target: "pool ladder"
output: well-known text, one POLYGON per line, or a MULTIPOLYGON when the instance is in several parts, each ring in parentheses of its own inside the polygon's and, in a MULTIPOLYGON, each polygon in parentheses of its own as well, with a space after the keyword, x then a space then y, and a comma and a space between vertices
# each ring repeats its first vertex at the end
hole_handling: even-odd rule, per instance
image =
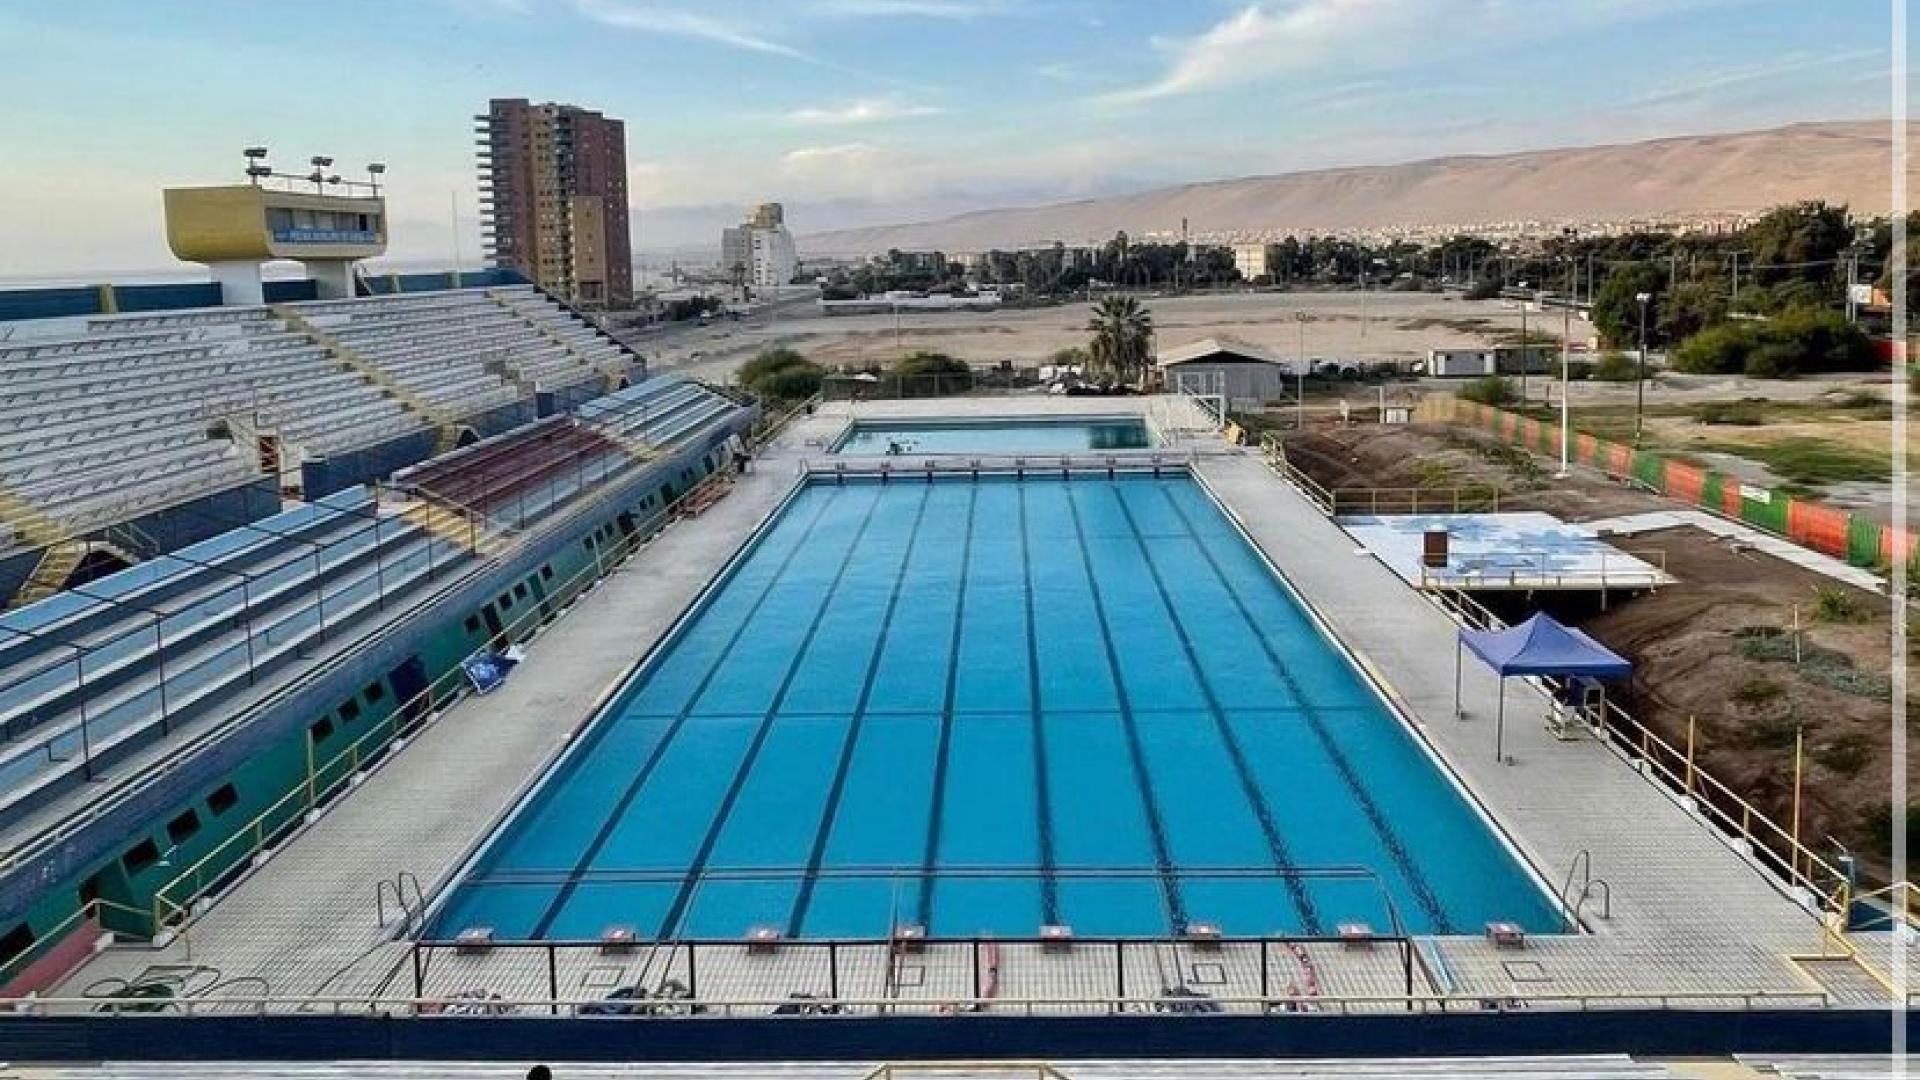
POLYGON ((376 925, 384 929, 387 925, 389 894, 394 910, 401 916, 397 935, 406 936, 415 929, 415 921, 420 920, 423 929, 426 906, 422 889, 416 875, 409 871, 401 870, 391 879, 381 879, 376 882, 376 925))
POLYGON ((1608 881, 1592 876, 1592 857, 1589 849, 1581 849, 1572 860, 1559 895, 1562 906, 1577 926, 1586 902, 1597 890, 1601 905, 1598 917, 1604 920, 1611 920, 1611 889, 1608 881), (1574 892, 1577 877, 1578 893, 1574 892))

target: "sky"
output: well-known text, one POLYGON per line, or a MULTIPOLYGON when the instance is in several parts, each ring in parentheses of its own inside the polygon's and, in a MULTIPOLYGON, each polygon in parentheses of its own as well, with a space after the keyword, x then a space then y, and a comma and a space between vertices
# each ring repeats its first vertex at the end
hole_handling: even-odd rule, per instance
POLYGON ((636 251, 717 247, 718 230, 755 201, 783 201, 796 233, 1134 191, 1176 182, 1762 127, 1800 120, 1863 119, 1889 115, 1889 0, 328 0, 0 0, 0 277, 19 278, 177 268, 164 246, 160 188, 240 179, 242 147, 265 144, 288 170, 320 152, 350 173, 367 160, 387 162, 393 260, 421 264, 478 263, 473 117, 494 96, 577 103, 625 119, 636 251))

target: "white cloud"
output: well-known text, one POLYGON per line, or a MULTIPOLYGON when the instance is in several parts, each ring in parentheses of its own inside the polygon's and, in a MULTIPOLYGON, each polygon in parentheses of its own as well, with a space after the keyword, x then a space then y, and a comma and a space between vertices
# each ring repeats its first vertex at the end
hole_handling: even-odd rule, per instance
POLYGON ((1514 44, 1580 32, 1595 25, 1723 2, 1714 0, 1555 0, 1550 16, 1535 5, 1514 0, 1265 0, 1247 5, 1194 37, 1153 42, 1171 58, 1162 75, 1146 85, 1102 96, 1109 103, 1140 102, 1231 87, 1285 75, 1325 69, 1351 71, 1377 68, 1421 58, 1452 56, 1483 47, 1511 48, 1514 44))
POLYGON ((837 105, 799 108, 785 115, 785 120, 796 124, 822 126, 866 124, 937 115, 945 111, 936 106, 909 103, 895 98, 870 98, 853 100, 837 105))
POLYGON ((588 18, 609 26, 640 32, 705 40, 745 50, 810 61, 814 59, 799 49, 775 40, 745 26, 702 12, 655 4, 624 3, 619 0, 576 0, 577 9, 588 18))

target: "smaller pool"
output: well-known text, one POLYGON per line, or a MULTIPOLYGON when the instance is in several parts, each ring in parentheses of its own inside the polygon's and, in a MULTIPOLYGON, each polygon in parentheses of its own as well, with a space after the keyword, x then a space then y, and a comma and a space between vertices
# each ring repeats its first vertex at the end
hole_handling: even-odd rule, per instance
POLYGON ((1090 416, 1086 417, 1030 419, 1014 418, 983 418, 976 420, 946 420, 856 421, 833 448, 835 453, 858 456, 894 454, 1014 453, 1061 452, 1150 448, 1154 444, 1143 420, 1136 416, 1090 416))

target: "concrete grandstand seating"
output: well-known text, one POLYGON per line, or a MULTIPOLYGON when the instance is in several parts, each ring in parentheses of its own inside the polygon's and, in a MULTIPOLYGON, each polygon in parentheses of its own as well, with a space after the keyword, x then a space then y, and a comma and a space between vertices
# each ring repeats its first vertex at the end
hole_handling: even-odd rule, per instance
POLYGON ((530 399, 535 389, 575 386, 625 368, 631 357, 584 322, 527 285, 287 305, 298 319, 265 307, 218 308, 96 317, 51 324, 0 344, 0 552, 96 530, 196 496, 258 480, 262 473, 254 450, 208 434, 215 421, 231 417, 240 431, 272 431, 307 455, 331 455, 379 444, 530 399), (352 350, 360 368, 296 325, 302 318, 352 350))
POLYGON ((650 380, 633 387, 583 403, 577 411, 578 417, 615 437, 662 447, 672 445, 722 416, 737 405, 731 399, 701 384, 677 377, 668 376, 650 380))
POLYGON ((307 319, 434 406, 456 415, 467 415, 512 402, 521 396, 521 386, 569 385, 597 375, 600 367, 587 357, 589 349, 607 365, 620 351, 527 286, 487 291, 465 291, 302 304, 295 307, 307 319))
POLYGON ((145 743, 184 719, 206 714, 257 683, 298 662, 319 641, 359 634, 408 602, 431 579, 461 567, 473 557, 463 548, 377 506, 366 489, 354 489, 233 531, 0 617, 0 812, 28 798, 39 788, 87 767, 84 759, 145 743))
POLYGON ((529 352, 515 362, 519 377, 546 389, 573 385, 599 374, 623 371, 631 360, 622 349, 555 301, 528 285, 489 290, 491 298, 543 330, 549 339, 564 346, 560 349, 529 352))
POLYGON ((701 385, 678 377, 664 377, 582 404, 578 418, 553 417, 448 454, 395 474, 394 483, 451 504, 468 507, 501 524, 522 527, 567 502, 570 498, 635 460, 675 447, 733 410, 734 402, 701 385))

